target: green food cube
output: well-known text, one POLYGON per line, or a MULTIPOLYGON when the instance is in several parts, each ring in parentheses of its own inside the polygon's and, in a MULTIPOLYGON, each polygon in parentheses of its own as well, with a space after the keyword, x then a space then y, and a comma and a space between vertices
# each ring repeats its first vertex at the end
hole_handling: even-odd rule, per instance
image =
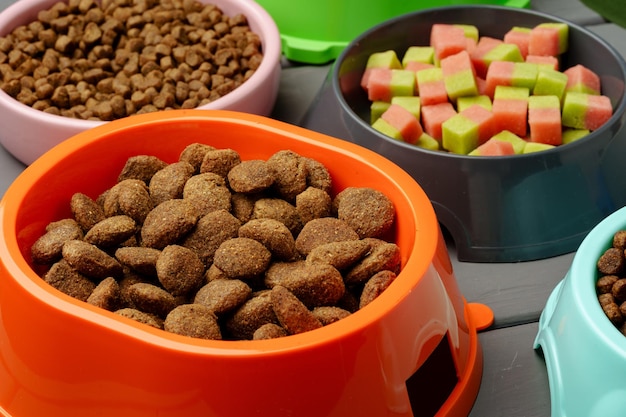
POLYGON ((535 142, 527 142, 522 153, 526 154, 543 151, 555 148, 555 147, 556 146, 547 144, 535 142))
POLYGON ((390 104, 389 102, 381 101, 373 101, 371 105, 370 106, 370 124, 374 123, 385 111, 389 108, 390 104))
POLYGON ((584 129, 586 126, 585 121, 588 105, 588 95, 584 93, 568 92, 563 100, 562 115, 562 124, 567 127, 579 129, 584 129))
POLYGON ((395 51, 393 50, 388 50, 386 51, 373 53, 369 56, 366 64, 366 68, 380 68, 401 69, 402 65, 395 51))
POLYGON ((586 136, 591 132, 587 129, 564 129, 562 132, 562 140, 563 144, 571 143, 582 138, 586 136))
POLYGON ((559 48, 558 53, 561 54, 567 51, 568 47, 569 27, 566 23, 552 22, 544 22, 546 23, 541 23, 536 26, 538 27, 551 28, 556 30, 558 34, 559 44, 559 48))
POLYGON ((424 132, 419 138, 417 142, 416 141, 416 146, 426 149, 436 151, 440 150, 440 143, 436 139, 424 132))
POLYGON ((511 85, 518 87, 527 87, 530 91, 534 89, 536 83, 538 72, 538 68, 537 64, 522 62, 515 62, 514 67, 511 85))
POLYGON ((372 125, 372 129, 373 128, 383 134, 397 140, 403 140, 402 136, 399 130, 398 130, 392 126, 382 118, 378 118, 372 125))
POLYGON ((454 24, 454 26, 459 27, 463 29, 465 37, 468 38, 475 40, 473 41, 478 41, 479 37, 479 31, 477 27, 478 26, 467 24, 454 24))
POLYGON ((530 89, 523 87, 516 87, 510 86, 498 85, 495 89, 494 95, 494 99, 504 99, 523 100, 527 100, 530 95, 530 89))
POLYGON ((433 82, 439 81, 443 80, 443 74, 442 69, 438 67, 433 67, 435 68, 430 68, 421 70, 416 73, 417 80, 418 84, 433 82))
POLYGON ((490 97, 486 95, 476 95, 472 96, 457 97, 457 112, 459 113, 475 104, 483 107, 488 110, 492 110, 492 103, 490 97))
POLYGON ((463 116, 464 115, 457 114, 442 123, 442 145, 444 149, 456 154, 467 155, 478 146, 478 124, 463 116))
POLYGON ((485 63, 489 64, 494 61, 505 61, 520 62, 524 62, 522 55, 519 48, 516 44, 501 43, 492 49, 484 55, 483 60, 485 63))
POLYGON ((512 144, 515 154, 522 154, 526 145, 527 145, 527 141, 511 132, 507 130, 503 130, 492 137, 492 139, 510 142, 512 144))
POLYGON ((415 95, 416 87, 416 77, 414 72, 410 71, 397 69, 393 69, 391 78, 390 87, 392 97, 397 96, 411 96, 415 95))
POLYGON ((552 95, 557 96, 561 100, 564 94, 568 79, 567 75, 559 71, 544 69, 543 68, 538 71, 537 78, 533 92, 534 95, 552 95))
POLYGON ((402 65, 405 66, 409 62, 420 62, 429 64, 433 64, 434 60, 434 47, 428 46, 412 46, 407 49, 404 55, 402 61, 402 65))
POLYGON ((397 96, 391 98, 391 104, 397 104, 409 111, 412 114, 419 120, 421 115, 421 100, 419 96, 397 96))
POLYGON ((560 109, 560 100, 557 96, 553 95, 533 95, 529 97, 529 109, 543 109, 547 108, 560 109))
POLYGON ((467 96, 474 96, 478 94, 478 87, 472 71, 470 70, 465 70, 452 75, 446 76, 444 79, 445 88, 449 98, 453 101, 460 97, 467 96))

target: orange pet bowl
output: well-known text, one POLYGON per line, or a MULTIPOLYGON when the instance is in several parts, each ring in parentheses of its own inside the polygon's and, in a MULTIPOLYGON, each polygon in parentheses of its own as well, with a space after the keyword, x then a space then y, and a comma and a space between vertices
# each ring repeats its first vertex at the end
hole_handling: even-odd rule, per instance
POLYGON ((482 355, 476 330, 489 326, 494 316, 484 305, 467 303, 459 291, 432 205, 416 181, 392 162, 360 146, 259 116, 227 111, 178 110, 130 117, 82 132, 50 150, 23 172, 6 192, 0 205, 0 415, 13 417, 158 416, 259 416, 338 417, 361 416, 466 416, 474 403, 482 374, 482 355), (402 251, 402 270, 392 285, 373 302, 351 316, 317 330, 272 340, 248 341, 209 341, 181 336, 146 326, 74 299, 48 286, 31 268, 29 250, 49 222, 70 216, 69 203, 72 193, 80 191, 94 198, 114 184, 127 158, 144 153, 173 163, 185 146, 196 141, 239 151, 243 159, 265 159, 278 150, 289 149, 324 163, 333 177, 335 192, 348 186, 370 186, 384 191, 395 203, 397 219, 393 238, 402 251))

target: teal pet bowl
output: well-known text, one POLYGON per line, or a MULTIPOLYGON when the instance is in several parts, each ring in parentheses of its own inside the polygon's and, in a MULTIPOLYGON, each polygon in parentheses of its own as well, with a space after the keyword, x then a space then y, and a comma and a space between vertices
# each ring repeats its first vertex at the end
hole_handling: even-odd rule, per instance
POLYGON ((540 317, 539 328, 533 347, 543 353, 547 369, 551 398, 551 417, 623 417, 626 413, 626 384, 623 379, 626 369, 626 337, 608 320, 597 299, 595 285, 598 275, 596 265, 599 258, 611 245, 614 233, 626 227, 626 206, 606 218, 593 229, 582 242, 565 277, 552 292, 540 317))

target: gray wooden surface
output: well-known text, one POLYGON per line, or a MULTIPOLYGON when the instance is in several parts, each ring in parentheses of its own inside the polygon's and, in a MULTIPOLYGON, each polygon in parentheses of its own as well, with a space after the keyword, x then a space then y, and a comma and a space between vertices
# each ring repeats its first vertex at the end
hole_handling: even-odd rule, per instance
MULTIPOLYGON (((550 415, 550 397, 546 370, 541 357, 531 348, 537 331, 537 321, 551 291, 564 276, 573 258, 573 253, 539 261, 504 264, 477 264, 457 261, 454 252, 454 247, 449 247, 458 283, 467 301, 484 303, 491 307, 495 315, 495 325, 479 335, 484 355, 484 371, 480 391, 470 417, 546 417, 550 415)), ((278 98, 272 117, 289 123, 300 124, 305 114, 314 106, 323 106, 325 103, 316 100, 332 65, 305 65, 284 61, 280 90, 278 98)), ((531 8, 557 15, 585 26, 607 40, 626 57, 626 30, 606 22, 599 16, 576 0, 533 0, 531 8)), ((0 147, 0 197, 25 167, 0 147)), ((11 4, 14 0, 0 0, 0 11, 11 4)))

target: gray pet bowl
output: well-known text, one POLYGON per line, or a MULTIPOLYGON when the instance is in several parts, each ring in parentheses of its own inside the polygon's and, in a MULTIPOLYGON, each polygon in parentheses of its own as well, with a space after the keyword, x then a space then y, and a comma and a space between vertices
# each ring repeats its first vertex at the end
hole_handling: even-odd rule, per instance
POLYGON ((622 128, 625 119, 626 103, 623 97, 626 77, 626 64, 621 56, 606 42, 591 32, 573 23, 535 11, 494 6, 475 6, 470 5, 435 8, 407 14, 387 21, 362 34, 347 46, 334 65, 331 74, 332 90, 340 110, 343 138, 371 149, 394 161, 415 178, 431 199, 440 222, 453 238, 459 260, 478 262, 510 262, 542 259, 574 251, 589 231, 602 219, 626 203, 626 132, 622 128), (570 27, 569 50, 562 58, 561 69, 580 63, 599 74, 605 95, 609 96, 614 106, 614 115, 604 126, 577 142, 539 153, 502 157, 469 157, 421 149, 384 136, 369 126, 369 101, 359 83, 368 57, 373 52, 393 49, 401 56, 410 45, 428 45, 431 24, 436 23, 463 23, 476 25, 482 35, 501 37, 513 26, 530 26, 549 21, 567 22, 570 27))

